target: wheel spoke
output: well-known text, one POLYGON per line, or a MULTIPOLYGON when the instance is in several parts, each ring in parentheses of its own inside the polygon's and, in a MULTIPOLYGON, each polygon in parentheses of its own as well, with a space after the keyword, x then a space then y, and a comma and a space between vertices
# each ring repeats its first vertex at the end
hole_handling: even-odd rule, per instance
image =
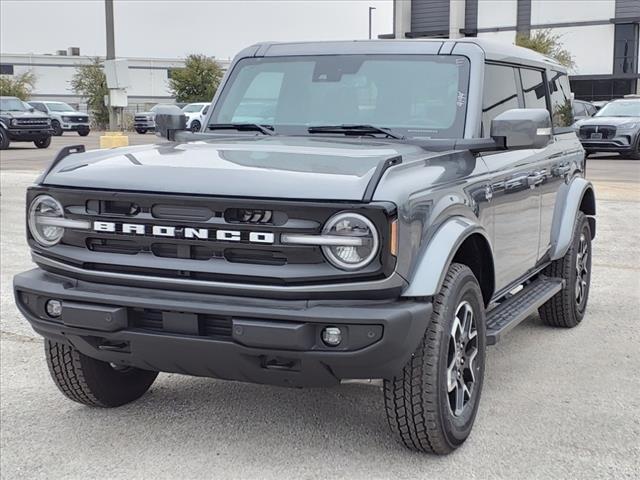
POLYGON ((455 366, 455 360, 453 364, 450 368, 447 369, 447 392, 450 393, 456 388, 457 384, 457 370, 455 366))
POLYGON ((465 397, 465 391, 466 387, 462 381, 463 380, 459 380, 457 385, 456 396, 456 403, 455 414, 458 415, 462 412, 465 402, 464 403, 465 397))

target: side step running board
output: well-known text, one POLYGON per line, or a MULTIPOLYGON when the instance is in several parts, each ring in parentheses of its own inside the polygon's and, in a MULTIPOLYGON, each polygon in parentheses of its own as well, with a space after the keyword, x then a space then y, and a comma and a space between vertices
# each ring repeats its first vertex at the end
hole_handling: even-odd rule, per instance
POLYGON ((564 280, 556 278, 552 278, 541 276, 526 286, 519 292, 504 301, 487 313, 486 326, 487 345, 494 345, 499 341, 502 335, 513 328, 524 320, 555 295, 562 290, 564 284, 564 280))

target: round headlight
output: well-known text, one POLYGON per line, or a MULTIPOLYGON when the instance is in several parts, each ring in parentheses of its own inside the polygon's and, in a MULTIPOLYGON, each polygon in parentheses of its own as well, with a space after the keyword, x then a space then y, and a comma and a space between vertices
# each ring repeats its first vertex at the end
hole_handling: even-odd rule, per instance
POLYGON ((14 126, 18 125, 18 121, 17 119, 13 119, 10 121, 10 125, 14 126))
POLYGON ((47 247, 52 246, 58 243, 64 234, 64 228, 60 226, 56 219, 63 219, 64 215, 63 207, 57 200, 48 195, 40 195, 33 200, 29 208, 28 221, 29 230, 36 241, 42 245, 47 247))
POLYGON ((367 218, 361 215, 353 213, 339 213, 328 220, 323 228, 322 235, 329 235, 333 238, 344 237, 344 245, 337 239, 334 245, 323 245, 322 250, 327 259, 336 267, 346 270, 355 270, 363 268, 371 262, 377 254, 379 245, 379 238, 374 224, 367 218))

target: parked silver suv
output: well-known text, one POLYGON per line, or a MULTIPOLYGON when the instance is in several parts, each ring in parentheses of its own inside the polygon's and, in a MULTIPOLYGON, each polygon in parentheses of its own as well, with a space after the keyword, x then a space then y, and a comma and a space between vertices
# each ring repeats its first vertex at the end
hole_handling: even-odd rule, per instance
POLYGON ((66 131, 76 131, 81 136, 87 136, 90 132, 89 116, 78 111, 66 103, 55 101, 32 101, 28 104, 35 109, 47 114, 51 119, 51 125, 55 136, 61 136, 66 131))

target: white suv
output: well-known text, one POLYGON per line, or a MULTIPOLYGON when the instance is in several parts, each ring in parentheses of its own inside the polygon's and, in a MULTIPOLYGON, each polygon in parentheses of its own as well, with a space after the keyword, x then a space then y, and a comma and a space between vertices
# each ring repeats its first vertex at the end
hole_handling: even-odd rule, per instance
POLYGON ((87 136, 90 132, 89 116, 76 110, 66 103, 54 101, 32 101, 28 104, 35 109, 47 114, 51 119, 51 124, 53 131, 53 135, 60 136, 66 131, 76 131, 81 136, 87 136))
POLYGON ((200 131, 209 107, 210 103, 189 103, 181 109, 187 118, 187 124, 186 128, 194 132, 198 132, 200 131))

